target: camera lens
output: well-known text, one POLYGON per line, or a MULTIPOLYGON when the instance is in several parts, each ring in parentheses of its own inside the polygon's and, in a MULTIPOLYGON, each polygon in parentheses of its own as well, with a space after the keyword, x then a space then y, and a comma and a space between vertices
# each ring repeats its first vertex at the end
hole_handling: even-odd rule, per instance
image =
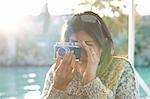
POLYGON ((60 47, 58 50, 58 52, 57 52, 59 56, 63 58, 67 53, 68 53, 69 49, 64 47, 60 47))

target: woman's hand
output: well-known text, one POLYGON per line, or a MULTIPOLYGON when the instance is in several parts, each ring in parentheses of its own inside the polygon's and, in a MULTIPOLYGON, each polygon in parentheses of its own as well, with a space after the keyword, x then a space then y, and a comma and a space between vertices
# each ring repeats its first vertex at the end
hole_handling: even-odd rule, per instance
POLYGON ((83 74, 83 78, 85 82, 86 83, 87 83, 92 80, 96 78, 96 73, 97 69, 100 59, 100 55, 97 54, 99 53, 96 53, 92 46, 88 46, 85 42, 82 42, 82 45, 85 50, 87 54, 87 65, 83 74))
POLYGON ((62 61, 60 57, 57 57, 56 64, 54 68, 54 84, 53 86, 58 89, 63 90, 65 90, 70 81, 73 79, 74 75, 75 68, 74 70, 75 62, 75 55, 71 52, 72 53, 68 53, 62 61))

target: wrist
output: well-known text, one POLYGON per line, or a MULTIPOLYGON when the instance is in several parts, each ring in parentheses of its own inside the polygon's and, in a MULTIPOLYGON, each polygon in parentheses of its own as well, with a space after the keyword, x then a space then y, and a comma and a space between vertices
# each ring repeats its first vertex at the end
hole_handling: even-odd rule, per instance
POLYGON ((83 75, 83 77, 85 84, 95 79, 96 78, 96 74, 92 74, 86 73, 83 75))
POLYGON ((53 86, 55 88, 59 90, 65 91, 66 87, 67 86, 62 85, 59 85, 54 83, 53 86))

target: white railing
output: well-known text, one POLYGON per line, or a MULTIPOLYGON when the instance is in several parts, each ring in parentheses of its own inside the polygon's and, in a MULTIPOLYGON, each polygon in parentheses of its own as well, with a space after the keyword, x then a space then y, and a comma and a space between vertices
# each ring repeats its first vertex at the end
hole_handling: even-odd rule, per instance
POLYGON ((134 0, 127 0, 130 2, 129 9, 130 9, 129 13, 128 28, 128 59, 133 67, 135 71, 135 72, 138 82, 148 96, 149 98, 150 96, 150 89, 147 84, 146 84, 142 78, 138 73, 138 71, 137 73, 134 67, 134 55, 135 41, 135 21, 134 12, 135 8, 134 4, 134 0))

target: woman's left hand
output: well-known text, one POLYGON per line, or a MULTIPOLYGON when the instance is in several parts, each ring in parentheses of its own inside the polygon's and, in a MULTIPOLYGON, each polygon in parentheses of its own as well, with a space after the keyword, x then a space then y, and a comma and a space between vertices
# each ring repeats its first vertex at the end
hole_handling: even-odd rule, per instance
POLYGON ((87 54, 87 65, 83 74, 83 78, 85 82, 86 83, 87 83, 96 78, 96 73, 97 69, 100 59, 100 55, 98 55, 95 51, 92 46, 88 46, 83 40, 82 45, 85 50, 87 54))

